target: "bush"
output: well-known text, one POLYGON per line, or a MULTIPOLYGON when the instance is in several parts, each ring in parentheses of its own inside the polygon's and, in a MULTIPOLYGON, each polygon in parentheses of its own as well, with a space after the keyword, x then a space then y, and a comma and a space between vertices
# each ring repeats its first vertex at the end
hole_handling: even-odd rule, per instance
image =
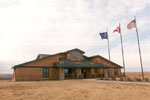
POLYGON ((131 81, 133 80, 129 77, 127 77, 127 81, 131 81))
POLYGON ((108 76, 107 78, 106 76, 105 80, 109 80, 108 76))
POLYGON ((116 77, 114 76, 110 77, 113 79, 111 80, 116 80, 116 77))
POLYGON ((99 79, 103 80, 105 78, 102 77, 99 79))
POLYGON ((120 81, 123 81, 123 77, 120 77, 120 81))
POLYGON ((145 81, 147 81, 148 83, 149 79, 148 77, 147 77, 145 77, 145 81))
POLYGON ((137 78, 136 76, 135 80, 138 81, 142 81, 141 78, 137 78))

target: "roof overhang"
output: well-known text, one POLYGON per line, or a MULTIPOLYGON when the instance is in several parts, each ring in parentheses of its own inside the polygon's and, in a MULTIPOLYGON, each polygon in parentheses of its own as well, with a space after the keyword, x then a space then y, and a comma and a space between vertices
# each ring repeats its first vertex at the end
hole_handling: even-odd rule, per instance
POLYGON ((59 68, 113 68, 110 66, 108 66, 94 62, 89 60, 77 61, 73 61, 65 59, 60 59, 60 62, 55 62, 54 64, 59 68))
POLYGON ((99 55, 95 55, 95 56, 88 57, 88 59, 97 58, 99 57, 115 65, 120 68, 124 68, 118 64, 115 63, 99 55))

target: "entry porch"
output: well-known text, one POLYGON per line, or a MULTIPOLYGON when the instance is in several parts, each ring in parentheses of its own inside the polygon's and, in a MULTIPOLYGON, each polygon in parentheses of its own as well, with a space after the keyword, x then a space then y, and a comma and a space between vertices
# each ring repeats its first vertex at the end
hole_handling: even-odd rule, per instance
POLYGON ((94 78, 109 77, 118 76, 119 74, 118 69, 114 68, 66 68, 62 69, 64 70, 64 79, 87 79, 94 78))

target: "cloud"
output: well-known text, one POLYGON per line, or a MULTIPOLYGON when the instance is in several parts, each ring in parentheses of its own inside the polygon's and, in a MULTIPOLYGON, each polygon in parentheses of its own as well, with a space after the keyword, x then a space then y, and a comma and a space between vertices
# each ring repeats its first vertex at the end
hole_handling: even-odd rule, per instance
POLYGON ((149 35, 148 31, 150 31, 148 25, 150 24, 148 14, 150 1, 146 0, 112 0, 88 0, 90 1, 82 0, 34 0, 11 0, 11 2, 8 0, 0 0, 0 14, 1 12, 0 21, 0 36, 0 56, 1 54, 0 60, 4 67, 0 67, 0 70, 5 69, 6 71, 14 65, 30 60, 35 59, 38 53, 44 53, 53 54, 59 52, 68 50, 74 48, 79 48, 84 50, 88 56, 100 54, 108 59, 107 48, 107 41, 100 39, 99 32, 104 32, 108 28, 109 32, 110 42, 111 56, 113 61, 119 64, 122 64, 121 54, 120 47, 120 41, 119 34, 116 33, 112 34, 113 29, 117 27, 119 22, 121 22, 122 33, 126 57, 127 68, 130 70, 130 67, 133 68, 132 66, 139 66, 139 63, 136 64, 132 61, 138 61, 138 52, 133 52, 137 50, 136 39, 136 34, 134 29, 130 31, 126 29, 126 25, 132 20, 134 15, 136 14, 137 18, 139 33, 141 41, 141 45, 143 53, 143 62, 146 67, 150 64, 147 60, 149 48, 149 35), (143 16, 147 14, 147 17, 143 16), (133 55, 130 58, 129 55, 133 55), (3 68, 7 66, 7 69, 3 68))
POLYGON ((0 7, 6 7, 15 5, 19 3, 19 0, 0 0, 0 7))

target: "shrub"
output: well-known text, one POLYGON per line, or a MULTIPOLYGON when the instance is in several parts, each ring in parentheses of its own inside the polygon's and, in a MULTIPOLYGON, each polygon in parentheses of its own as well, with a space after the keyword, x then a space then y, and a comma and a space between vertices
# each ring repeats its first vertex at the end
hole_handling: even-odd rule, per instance
POLYGON ((147 81, 148 83, 149 79, 148 77, 147 77, 145 77, 145 81, 147 81))
POLYGON ((105 80, 109 80, 108 76, 107 78, 106 76, 105 80))
POLYGON ((116 80, 116 77, 114 76, 110 77, 113 79, 111 80, 116 80))
POLYGON ((131 81, 133 80, 129 77, 127 77, 127 81, 131 81))
POLYGON ((120 77, 120 81, 123 81, 123 77, 120 77))
POLYGON ((103 80, 105 78, 102 77, 99 79, 103 80))
POLYGON ((136 77, 135 80, 138 81, 142 81, 141 78, 136 77))

